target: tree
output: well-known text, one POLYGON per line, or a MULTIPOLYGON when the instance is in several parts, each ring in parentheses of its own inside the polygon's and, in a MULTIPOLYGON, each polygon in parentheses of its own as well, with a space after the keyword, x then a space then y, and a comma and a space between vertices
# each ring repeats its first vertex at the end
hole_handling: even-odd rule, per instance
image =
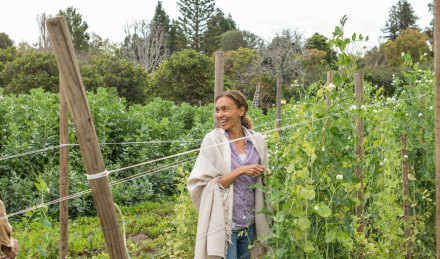
MULTIPOLYGON (((425 28, 425 32, 428 36, 430 40, 431 46, 435 45, 434 44, 433 37, 434 36, 433 33, 434 29, 433 31, 434 18, 432 18, 429 26, 425 28)), ((428 6, 429 12, 433 15, 434 15, 434 11, 433 2, 429 3, 428 2, 428 6)))
POLYGON ((414 13, 414 11, 410 3, 406 0, 399 0, 396 5, 392 6, 389 12, 389 16, 384 28, 383 27, 382 32, 386 34, 385 38, 389 40, 395 40, 400 33, 407 28, 418 29, 416 22, 418 18, 414 13))
POLYGON ((401 33, 396 39, 395 41, 391 41, 384 44, 386 58, 389 66, 399 66, 402 64, 401 57, 402 53, 410 53, 411 57, 414 62, 418 62, 421 55, 430 53, 429 47, 427 43, 428 39, 427 35, 417 30, 408 28, 401 33))
POLYGON ((81 72, 84 72, 86 80, 83 81, 88 90, 96 90, 96 88, 100 87, 104 84, 107 88, 115 87, 117 90, 120 97, 125 97, 129 104, 138 103, 143 103, 145 100, 145 93, 148 86, 148 73, 146 73, 142 67, 133 65, 132 63, 113 56, 105 55, 107 56, 92 56, 92 64, 87 68, 82 68, 81 72))
POLYGON ((121 48, 121 52, 122 56, 134 64, 142 66, 147 72, 153 72, 157 65, 164 60, 168 56, 167 41, 167 34, 162 25, 158 21, 150 23, 144 20, 136 21, 128 25, 125 28, 126 37, 124 43, 121 48))
POLYGON ((307 49, 315 49, 323 51, 324 51, 326 52, 325 59, 326 63, 331 66, 333 62, 337 59, 336 53, 331 47, 329 43, 329 39, 326 37, 317 33, 314 34, 314 35, 307 39, 304 48, 307 49))
POLYGON ((199 101, 203 104, 211 103, 213 99, 214 63, 213 59, 191 49, 187 49, 180 52, 176 52, 164 61, 160 65, 153 75, 152 85, 147 94, 150 97, 159 97, 179 103, 184 102, 194 105, 198 105, 199 101))
POLYGON ((225 75, 230 79, 232 84, 232 88, 240 91, 247 96, 252 95, 251 90, 255 89, 255 82, 256 78, 260 75, 262 71, 261 62, 261 57, 257 50, 253 49, 244 48, 240 48, 236 51, 232 50, 225 53, 225 75))
POLYGON ((172 20, 170 27, 169 36, 169 43, 168 43, 170 55, 176 52, 184 49, 187 48, 188 42, 188 41, 183 32, 177 20, 172 20))
POLYGON ((254 49, 261 50, 264 44, 262 39, 256 35, 248 31, 231 30, 226 32, 221 35, 220 44, 220 48, 226 51, 231 50, 237 50, 240 48, 249 48, 254 49))
POLYGON ((34 88, 42 88, 46 91, 55 92, 59 92, 59 86, 58 69, 56 63, 55 57, 51 52, 43 53, 30 50, 11 61, 6 63, 2 72, 0 75, 0 87, 5 87, 5 93, 29 93, 30 90, 34 88))
POLYGON ((13 39, 12 41, 7 34, 3 32, 1 32, 0 35, 0 49, 8 49, 6 48, 10 47, 14 45, 13 39))
POLYGON ((39 30, 39 37, 38 41, 37 46, 40 51, 48 51, 50 47, 50 44, 49 33, 47 29, 46 22, 47 18, 51 18, 51 16, 46 14, 47 13, 42 13, 36 16, 38 17, 36 18, 39 30))
POLYGON ((182 16, 178 18, 180 27, 188 40, 190 47, 197 51, 201 51, 202 49, 203 35, 206 31, 208 27, 208 22, 212 16, 214 9, 214 0, 180 0, 177 3, 180 12, 182 16))
POLYGON ((82 20, 82 15, 77 12, 76 8, 71 6, 64 11, 60 9, 58 15, 62 15, 65 16, 69 30, 71 34, 73 45, 76 50, 88 50, 90 37, 89 33, 87 32, 88 26, 87 22, 82 20))

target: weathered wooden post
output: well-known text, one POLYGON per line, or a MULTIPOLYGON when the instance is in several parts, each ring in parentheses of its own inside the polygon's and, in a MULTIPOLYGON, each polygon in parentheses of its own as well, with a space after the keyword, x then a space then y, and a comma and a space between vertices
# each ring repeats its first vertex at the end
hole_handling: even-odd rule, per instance
MULTIPOLYGON (((360 185, 361 185, 360 189, 355 192, 360 202, 356 209, 357 213, 357 217, 359 218, 360 224, 357 231, 364 233, 364 200, 363 196, 364 184, 364 175, 363 166, 357 165, 355 171, 356 177, 360 179, 360 185)), ((364 123, 363 118, 359 117, 356 119, 357 123, 357 128, 356 137, 357 141, 356 146, 356 154, 360 164, 362 165, 364 157, 363 151, 364 129, 364 123)), ((363 103, 363 78, 362 73, 355 73, 355 92, 356 102, 360 107, 363 103)))
POLYGON ((410 206, 409 202, 410 196, 409 197, 408 174, 408 166, 407 145, 406 134, 401 134, 401 149, 402 161, 403 183, 403 188, 404 210, 404 236, 407 241, 406 254, 405 259, 411 259, 411 243, 410 236, 411 238, 410 217, 410 206))
MULTIPOLYGON (((282 85, 282 71, 280 68, 279 71, 277 73, 277 80, 276 99, 276 108, 277 108, 276 112, 276 116, 277 128, 281 128, 281 103, 282 85)), ((278 136, 281 136, 281 131, 280 129, 276 132, 278 132, 278 136)))
MULTIPOLYGON (((60 230, 59 247, 59 255, 60 259, 66 258, 68 254, 68 199, 60 202, 59 208, 60 212, 59 217, 60 230)), ((60 107, 60 120, 59 137, 60 145, 68 144, 68 110, 67 101, 65 95, 65 90, 61 78, 61 73, 60 75, 60 85, 59 89, 60 107)), ((60 198, 68 196, 68 146, 62 146, 60 149, 60 181, 59 186, 60 198)))
MULTIPOLYGON (((223 93, 224 79, 224 53, 221 51, 217 51, 215 54, 215 83, 214 96, 214 100, 216 99, 215 98, 223 93)), ((221 128, 220 124, 217 120, 214 114, 214 128, 221 128)), ((214 113, 215 115, 215 110, 214 113)))
MULTIPOLYGON (((99 174, 105 172, 105 167, 92 118, 86 96, 79 68, 65 18, 62 16, 57 16, 46 21, 55 55, 62 82, 61 85, 66 88, 65 94, 75 127, 80 148, 86 171, 89 176, 94 175, 103 176, 99 174)), ((107 248, 110 258, 124 259, 129 257, 124 244, 124 240, 118 220, 109 183, 106 176, 94 178, 90 180, 90 185, 101 225, 107 248)))
POLYGON ((435 149, 436 153, 435 157, 436 169, 436 210, 436 248, 437 258, 440 254, 440 0, 434 0, 434 59, 435 81, 435 149))

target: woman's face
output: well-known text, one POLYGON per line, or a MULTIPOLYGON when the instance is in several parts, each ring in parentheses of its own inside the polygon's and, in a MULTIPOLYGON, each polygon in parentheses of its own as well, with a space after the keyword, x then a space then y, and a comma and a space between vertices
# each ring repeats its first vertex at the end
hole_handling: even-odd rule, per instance
POLYGON ((243 106, 240 108, 237 107, 234 102, 231 98, 225 96, 218 99, 215 105, 215 115, 220 124, 222 129, 226 131, 234 127, 241 126, 241 116, 243 116, 245 112, 245 108, 243 106))

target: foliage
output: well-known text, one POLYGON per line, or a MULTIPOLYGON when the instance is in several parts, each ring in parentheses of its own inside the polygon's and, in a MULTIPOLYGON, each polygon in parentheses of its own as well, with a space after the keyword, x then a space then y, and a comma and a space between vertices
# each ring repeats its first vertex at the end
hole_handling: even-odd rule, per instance
POLYGON ((98 87, 102 87, 102 82, 107 88, 114 87, 117 89, 119 96, 125 97, 129 104, 138 103, 143 103, 145 100, 145 94, 149 84, 148 75, 141 66, 135 66, 130 62, 118 58, 114 56, 92 56, 92 62, 89 68, 85 68, 83 69, 88 77, 85 81, 85 84, 88 89, 94 90, 98 87))
POLYGON ((392 96, 397 87, 398 88, 402 86, 394 84, 393 83, 395 77, 403 78, 403 75, 400 69, 395 67, 391 67, 384 65, 377 66, 369 66, 362 69, 362 73, 366 76, 364 76, 365 80, 372 84, 373 86, 377 86, 377 88, 383 88, 384 94, 388 96, 392 96))
POLYGON ((0 79, 1 87, 4 87, 6 93, 29 93, 30 90, 36 88, 42 88, 50 92, 57 92, 59 87, 58 69, 56 63, 55 56, 51 53, 42 53, 34 51, 27 51, 18 55, 14 60, 13 57, 15 54, 15 48, 9 48, 1 52, 5 54, 4 58, 9 61, 5 63, 0 75, 0 79))
POLYGON ((230 80, 232 85, 232 89, 239 90, 246 96, 250 96, 254 93, 250 90, 255 88, 255 82, 262 71, 261 64, 261 57, 257 51, 257 50, 245 48, 240 48, 236 51, 227 51, 224 56, 225 67, 224 68, 225 74, 230 80))
POLYGON ((329 42, 329 40, 325 37, 317 33, 314 34, 314 35, 307 39, 305 44, 304 47, 306 50, 309 49, 315 49, 326 52, 325 53, 325 60, 329 66, 333 64, 336 60, 336 55, 335 51, 331 49, 329 42))
POLYGON ((225 17, 224 13, 218 8, 217 8, 214 15, 209 19, 207 25, 207 29, 203 36, 203 46, 202 51, 209 56, 214 52, 220 48, 220 40, 222 33, 232 30, 236 30, 235 20, 233 22, 231 15, 225 17))
POLYGON ((14 46, 14 44, 13 40, 9 38, 9 37, 6 33, 2 32, 0 34, 0 49, 6 49, 10 47, 14 46))
POLYGON ((189 45, 195 50, 198 51, 202 50, 203 35, 208 28, 208 22, 211 18, 214 12, 214 8, 215 4, 214 0, 179 0, 177 3, 181 16, 178 18, 180 27, 183 32, 188 40, 189 45))
POLYGON ((208 57, 193 50, 186 50, 175 53, 165 61, 161 63, 157 70, 153 75, 152 84, 147 93, 148 97, 159 97, 179 103, 184 102, 192 104, 199 104, 199 100, 203 105, 212 102, 213 98, 214 62, 212 58, 208 57))
POLYGON ((233 50, 237 50, 240 48, 249 48, 259 50, 261 50, 263 46, 263 40, 256 35, 248 31, 232 30, 222 33, 220 39, 220 48, 225 51, 233 50))
MULTIPOLYGON (((170 219, 175 218, 172 214, 175 203, 172 199, 165 199, 158 202, 143 202, 131 207, 120 206, 126 227, 127 241, 127 245, 131 258, 145 258, 146 255, 158 255, 160 250, 167 245, 167 240, 163 237, 168 233, 163 229, 170 229, 170 219)), ((20 243, 19 258, 56 258, 58 255, 58 246, 59 224, 55 221, 43 215, 44 208, 34 213, 29 213, 24 217, 20 223, 13 224, 14 230, 14 236, 20 243)), ((93 216, 86 216, 76 217, 69 220, 69 249, 68 254, 69 258, 109 258, 107 253, 105 253, 105 244, 98 218, 95 212, 93 216)))
POLYGON ((78 10, 72 6, 70 6, 65 10, 59 10, 58 15, 62 15, 65 16, 67 23, 72 39, 73 46, 77 50, 88 50, 90 37, 89 33, 87 32, 88 26, 87 22, 82 19, 82 15, 76 11, 78 10))
POLYGON ((398 66, 402 64, 401 59, 402 53, 409 53, 414 61, 417 63, 422 55, 427 55, 431 52, 428 45, 427 46, 428 37, 426 34, 413 29, 408 28, 401 33, 396 39, 395 41, 391 41, 384 44, 385 51, 387 62, 389 66, 398 66))
POLYGON ((414 13, 414 11, 410 3, 406 0, 399 0, 396 4, 392 6, 389 12, 389 16, 384 28, 381 30, 386 34, 385 38, 392 41, 396 39, 405 29, 409 28, 414 29, 418 29, 416 22, 418 18, 414 13))

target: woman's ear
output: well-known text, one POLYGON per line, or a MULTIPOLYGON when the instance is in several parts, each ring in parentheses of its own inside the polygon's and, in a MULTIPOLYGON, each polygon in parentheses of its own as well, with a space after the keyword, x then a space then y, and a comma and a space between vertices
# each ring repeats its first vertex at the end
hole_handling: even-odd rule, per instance
POLYGON ((243 105, 241 108, 240 106, 240 117, 243 117, 246 111, 243 105))

